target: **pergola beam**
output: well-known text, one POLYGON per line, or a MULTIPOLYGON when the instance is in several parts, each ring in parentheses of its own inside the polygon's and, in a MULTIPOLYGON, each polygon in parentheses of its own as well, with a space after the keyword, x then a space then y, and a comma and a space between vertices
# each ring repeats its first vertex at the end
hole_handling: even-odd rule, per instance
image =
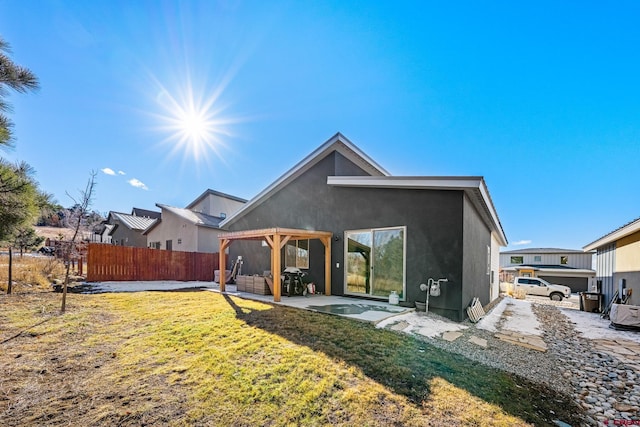
POLYGON ((308 239, 319 239, 322 237, 332 237, 332 233, 330 232, 297 229, 283 228, 275 227, 277 228, 272 228, 253 230, 247 230, 223 233, 219 235, 219 239, 236 240, 263 240, 265 236, 272 236, 276 234, 288 236, 293 240, 308 239))

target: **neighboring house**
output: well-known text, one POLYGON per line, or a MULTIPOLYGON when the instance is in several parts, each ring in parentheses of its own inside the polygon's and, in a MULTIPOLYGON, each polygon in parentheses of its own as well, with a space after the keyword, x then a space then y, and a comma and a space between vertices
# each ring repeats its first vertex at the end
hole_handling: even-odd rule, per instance
POLYGON ((142 233, 158 219, 110 211, 107 220, 107 224, 113 226, 109 233, 112 240, 112 244, 123 246, 140 247, 147 247, 147 241, 146 236, 142 233))
POLYGON ((581 250, 550 248, 531 248, 500 252, 500 259, 501 279, 511 283, 513 276, 522 276, 539 277, 551 283, 564 285, 570 287, 573 292, 589 291, 595 285, 594 280, 596 272, 592 269, 594 252, 585 252, 581 250))
POLYGON ((99 243, 112 244, 112 238, 110 234, 114 226, 105 222, 99 225, 91 236, 89 240, 93 243, 99 243))
POLYGON ((615 292, 621 288, 633 291, 628 304, 640 305, 640 217, 607 234, 584 247, 585 251, 596 251, 596 273, 597 289, 604 294, 604 303, 609 304, 615 292))
MULTIPOLYGON (((319 240, 286 240, 282 249, 282 267, 297 267, 307 271, 321 292, 365 298, 387 300, 392 290, 398 294, 402 305, 413 306, 415 301, 425 302, 426 294, 419 285, 433 279, 447 278, 448 282, 442 284, 440 296, 429 298, 429 310, 459 322, 466 317, 466 308, 476 296, 485 305, 498 295, 498 248, 508 244, 483 177, 412 177, 392 176, 342 135, 338 133, 247 203, 236 213, 222 221, 221 226, 231 232, 245 231, 247 235, 256 230, 274 228, 308 230, 332 233, 329 264, 325 257, 325 243, 319 240), (325 269, 329 269, 330 283, 325 283, 325 269)), ((266 242, 238 240, 229 245, 229 260, 243 256, 243 272, 261 274, 271 267, 271 252, 266 242)))
POLYGON ((219 250, 218 234, 222 231, 218 224, 229 214, 234 213, 247 201, 241 198, 208 189, 185 208, 181 208, 160 204, 156 204, 162 211, 161 218, 145 231, 148 247, 152 248, 188 252, 204 252, 215 253, 219 250))
POLYGON ((223 218, 223 219, 239 210, 248 200, 213 190, 208 189, 187 206, 186 209, 216 217, 223 218))

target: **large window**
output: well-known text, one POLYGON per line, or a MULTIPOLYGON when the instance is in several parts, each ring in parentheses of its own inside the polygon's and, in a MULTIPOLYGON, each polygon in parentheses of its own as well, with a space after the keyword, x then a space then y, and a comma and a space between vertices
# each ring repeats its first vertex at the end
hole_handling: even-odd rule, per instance
POLYGON ((523 256, 511 256, 510 259, 510 263, 513 264, 523 264, 523 256))
POLYGON ((301 269, 309 269, 309 240, 295 240, 297 241, 288 242, 285 247, 285 267, 295 267, 301 269))
POLYGON ((401 300, 405 300, 405 227, 349 231, 345 232, 345 294, 360 294, 387 299, 393 290, 399 295, 401 300))

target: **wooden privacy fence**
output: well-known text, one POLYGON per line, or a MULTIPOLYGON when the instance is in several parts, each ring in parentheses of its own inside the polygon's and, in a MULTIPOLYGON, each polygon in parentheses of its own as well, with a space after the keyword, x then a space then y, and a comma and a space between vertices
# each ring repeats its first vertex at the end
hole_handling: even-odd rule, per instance
POLYGON ((90 243, 88 247, 87 264, 87 281, 91 282, 104 281, 149 281, 166 280, 189 281, 214 281, 214 270, 218 269, 219 259, 219 253, 184 252, 120 246, 106 244, 90 243))

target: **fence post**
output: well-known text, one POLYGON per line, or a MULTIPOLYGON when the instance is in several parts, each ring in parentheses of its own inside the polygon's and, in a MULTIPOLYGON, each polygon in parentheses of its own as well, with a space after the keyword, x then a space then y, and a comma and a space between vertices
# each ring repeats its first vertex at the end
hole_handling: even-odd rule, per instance
POLYGON ((7 294, 11 294, 12 290, 12 249, 13 248, 9 247, 9 257, 8 276, 8 281, 7 294))

